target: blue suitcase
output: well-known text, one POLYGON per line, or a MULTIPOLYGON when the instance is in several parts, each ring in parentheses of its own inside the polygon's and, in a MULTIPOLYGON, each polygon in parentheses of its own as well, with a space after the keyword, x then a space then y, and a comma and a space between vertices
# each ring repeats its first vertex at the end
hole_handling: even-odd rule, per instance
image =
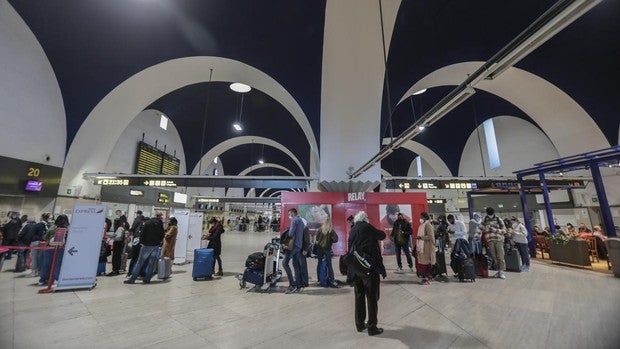
POLYGON ((262 271, 250 269, 251 268, 246 268, 243 275, 243 281, 245 281, 259 286, 263 285, 264 276, 262 271))
POLYGON ((206 249, 194 249, 194 255, 192 275, 195 282, 199 278, 211 278, 213 273, 214 259, 214 249, 204 248, 206 249))

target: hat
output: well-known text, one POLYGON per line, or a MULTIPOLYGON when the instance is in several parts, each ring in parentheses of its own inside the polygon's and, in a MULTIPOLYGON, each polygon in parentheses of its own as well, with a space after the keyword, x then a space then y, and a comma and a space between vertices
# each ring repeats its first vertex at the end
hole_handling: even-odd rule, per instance
POLYGON ((144 213, 140 210, 138 210, 137 209, 136 214, 142 215, 144 213))

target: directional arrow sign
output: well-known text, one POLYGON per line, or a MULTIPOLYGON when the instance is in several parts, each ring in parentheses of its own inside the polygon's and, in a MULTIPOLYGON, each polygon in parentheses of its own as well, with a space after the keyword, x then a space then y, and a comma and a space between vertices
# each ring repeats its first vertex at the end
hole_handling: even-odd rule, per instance
POLYGON ((73 255, 73 254, 78 252, 79 251, 74 248, 76 247, 72 247, 67 251, 72 257, 73 255))
POLYGON ((397 186, 402 189, 404 185, 405 184, 401 183, 397 186))

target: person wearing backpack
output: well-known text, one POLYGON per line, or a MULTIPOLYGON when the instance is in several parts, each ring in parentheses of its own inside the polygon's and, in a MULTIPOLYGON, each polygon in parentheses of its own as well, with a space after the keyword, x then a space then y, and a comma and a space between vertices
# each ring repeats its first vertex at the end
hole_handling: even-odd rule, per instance
POLYGON ((329 287, 339 288, 339 287, 335 280, 332 264, 332 244, 338 242, 338 236, 332 226, 331 218, 327 218, 320 228, 318 229, 316 238, 317 254, 317 258, 319 262, 317 265, 317 279, 320 280, 319 276, 320 272, 321 260, 325 259, 327 266, 327 282, 329 287))
POLYGON ((105 276, 113 276, 120 275, 122 256, 125 252, 124 248, 126 235, 126 232, 129 227, 126 216, 122 214, 122 210, 116 210, 116 214, 117 218, 114 220, 113 227, 114 234, 113 236, 112 263, 112 271, 105 276))
POLYGON ((394 222, 392 231, 390 235, 390 239, 394 242, 396 249, 396 258, 398 267, 397 272, 402 272, 402 268, 401 251, 405 254, 407 261, 409 269, 413 272, 413 263, 411 255, 409 248, 409 239, 412 233, 411 224, 406 220, 404 218, 403 214, 399 212, 397 215, 397 219, 394 222))
MULTIPOLYGON (((35 224, 32 228, 32 235, 30 245, 30 247, 39 247, 41 239, 43 241, 48 228, 47 223, 51 215, 52 214, 47 212, 42 214, 39 222, 35 224)), ((39 272, 40 266, 42 262, 42 251, 37 249, 31 249, 31 273, 26 276, 29 277, 39 277, 39 272)))
POLYGON ((492 277, 497 277, 502 279, 506 278, 504 273, 505 267, 504 237, 506 233, 506 228, 504 222, 497 216, 496 216, 492 207, 487 207, 486 210, 487 214, 483 220, 482 229, 486 237, 487 251, 491 256, 495 263, 499 271, 492 277))
MULTIPOLYGON (((33 228, 36 223, 34 220, 27 220, 23 225, 17 236, 17 245, 21 247, 29 247, 33 236, 34 231, 33 228)), ((30 249, 19 249, 17 252, 17 262, 15 272, 22 272, 26 270, 26 261, 30 253, 30 249)))

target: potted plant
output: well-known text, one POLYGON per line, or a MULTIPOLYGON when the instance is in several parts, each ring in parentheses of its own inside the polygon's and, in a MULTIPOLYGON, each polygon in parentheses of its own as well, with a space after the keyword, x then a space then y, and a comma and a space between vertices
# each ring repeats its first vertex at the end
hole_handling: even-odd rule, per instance
POLYGON ((587 242, 581 239, 577 239, 559 233, 545 237, 549 242, 549 251, 550 259, 555 262, 581 266, 591 266, 589 255, 589 250, 587 242))

